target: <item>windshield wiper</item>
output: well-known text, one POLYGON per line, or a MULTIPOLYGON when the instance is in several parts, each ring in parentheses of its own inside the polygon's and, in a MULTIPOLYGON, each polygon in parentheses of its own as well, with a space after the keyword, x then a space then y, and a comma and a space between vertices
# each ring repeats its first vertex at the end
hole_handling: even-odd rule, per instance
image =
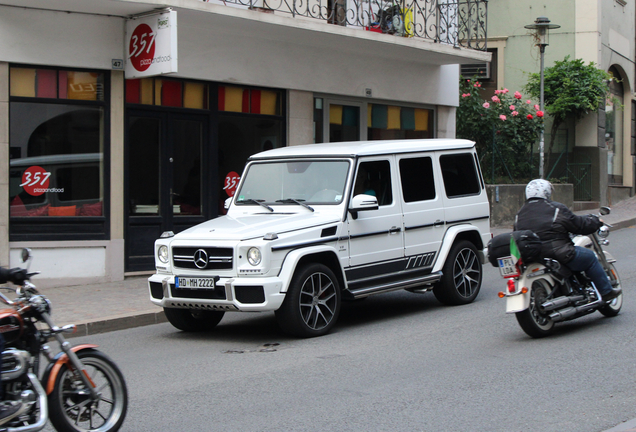
POLYGON ((259 200, 248 198, 249 199, 244 199, 240 201, 237 202, 242 203, 251 203, 256 204, 260 206, 265 208, 271 212, 274 212, 274 209, 266 204, 263 203, 264 200, 259 200))
POLYGON ((316 211, 312 207, 304 203, 303 200, 297 200, 293 198, 285 198, 287 199, 278 200, 275 202, 288 203, 294 203, 302 206, 308 209, 313 212, 316 211))

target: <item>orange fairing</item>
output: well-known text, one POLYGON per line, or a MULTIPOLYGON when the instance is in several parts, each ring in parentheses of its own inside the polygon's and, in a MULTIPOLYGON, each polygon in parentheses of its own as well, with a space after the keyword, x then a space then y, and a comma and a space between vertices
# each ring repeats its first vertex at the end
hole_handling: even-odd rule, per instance
MULTIPOLYGON (((54 388, 56 378, 63 364, 69 363, 69 359, 66 354, 62 354, 57 360, 55 364, 52 368, 49 376, 47 385, 46 390, 47 395, 51 394, 54 388)), ((78 353, 76 352, 86 349, 98 348, 98 345, 90 344, 81 344, 71 348, 72 351, 78 353)), ((81 371, 87 376, 88 376, 85 371, 81 371)), ((92 381, 89 377, 89 382, 93 383, 92 381)))

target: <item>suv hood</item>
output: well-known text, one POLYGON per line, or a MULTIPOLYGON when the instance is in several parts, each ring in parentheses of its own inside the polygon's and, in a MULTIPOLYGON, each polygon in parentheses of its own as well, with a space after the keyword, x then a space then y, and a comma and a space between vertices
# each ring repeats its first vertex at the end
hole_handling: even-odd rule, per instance
POLYGON ((205 239, 226 240, 244 240, 261 237, 268 233, 277 233, 277 234, 339 222, 339 218, 332 214, 309 213, 281 214, 271 213, 273 214, 255 214, 236 217, 222 216, 197 225, 175 235, 174 239, 183 240, 201 240, 205 239))

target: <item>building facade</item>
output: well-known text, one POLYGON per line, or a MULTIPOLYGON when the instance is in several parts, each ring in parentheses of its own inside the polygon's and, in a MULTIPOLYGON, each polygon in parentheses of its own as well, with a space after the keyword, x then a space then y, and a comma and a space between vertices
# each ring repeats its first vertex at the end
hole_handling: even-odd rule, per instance
POLYGON ((223 213, 223 201, 232 195, 247 157, 268 148, 317 142, 393 138, 454 137, 460 63, 484 62, 491 57, 485 50, 486 2, 419 1, 399 7, 390 2, 334 2, 329 0, 310 3, 177 0, 58 0, 0 0, 0 75, 0 252, 0 265, 16 266, 21 247, 33 248, 33 270, 41 271, 39 285, 115 281, 154 269, 153 242, 163 231, 179 231, 223 213), (171 56, 178 58, 178 70, 153 76, 133 76, 124 65, 134 61, 141 70, 154 41, 135 20, 176 11, 176 20, 157 24, 176 26, 176 41, 171 56))
MULTIPOLYGON (((610 84, 612 98, 596 112, 591 113, 579 122, 572 121, 560 127, 553 152, 549 157, 552 162, 546 169, 545 175, 554 178, 562 178, 575 184, 575 200, 605 205, 634 195, 634 153, 634 120, 635 40, 635 6, 633 2, 621 0, 565 0, 561 1, 491 0, 489 4, 489 19, 488 50, 493 53, 492 67, 485 83, 490 89, 503 88, 520 91, 528 80, 528 73, 540 73, 539 48, 535 45, 534 32, 523 27, 534 22, 537 17, 544 16, 561 28, 549 30, 549 44, 545 50, 545 68, 568 56, 572 59, 582 59, 586 64, 592 62, 615 77, 610 84)), ((550 124, 548 119, 545 142, 549 142, 550 124)))

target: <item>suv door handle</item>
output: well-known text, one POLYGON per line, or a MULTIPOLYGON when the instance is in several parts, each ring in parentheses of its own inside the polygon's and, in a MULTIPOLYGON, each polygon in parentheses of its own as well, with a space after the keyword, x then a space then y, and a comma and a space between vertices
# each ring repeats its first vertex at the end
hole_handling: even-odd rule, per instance
POLYGON ((399 228, 395 226, 394 226, 390 229, 389 230, 389 234, 392 234, 401 232, 401 228, 399 228))
POLYGON ((437 226, 444 225, 444 221, 437 219, 439 220, 436 220, 433 224, 433 226, 437 226))

